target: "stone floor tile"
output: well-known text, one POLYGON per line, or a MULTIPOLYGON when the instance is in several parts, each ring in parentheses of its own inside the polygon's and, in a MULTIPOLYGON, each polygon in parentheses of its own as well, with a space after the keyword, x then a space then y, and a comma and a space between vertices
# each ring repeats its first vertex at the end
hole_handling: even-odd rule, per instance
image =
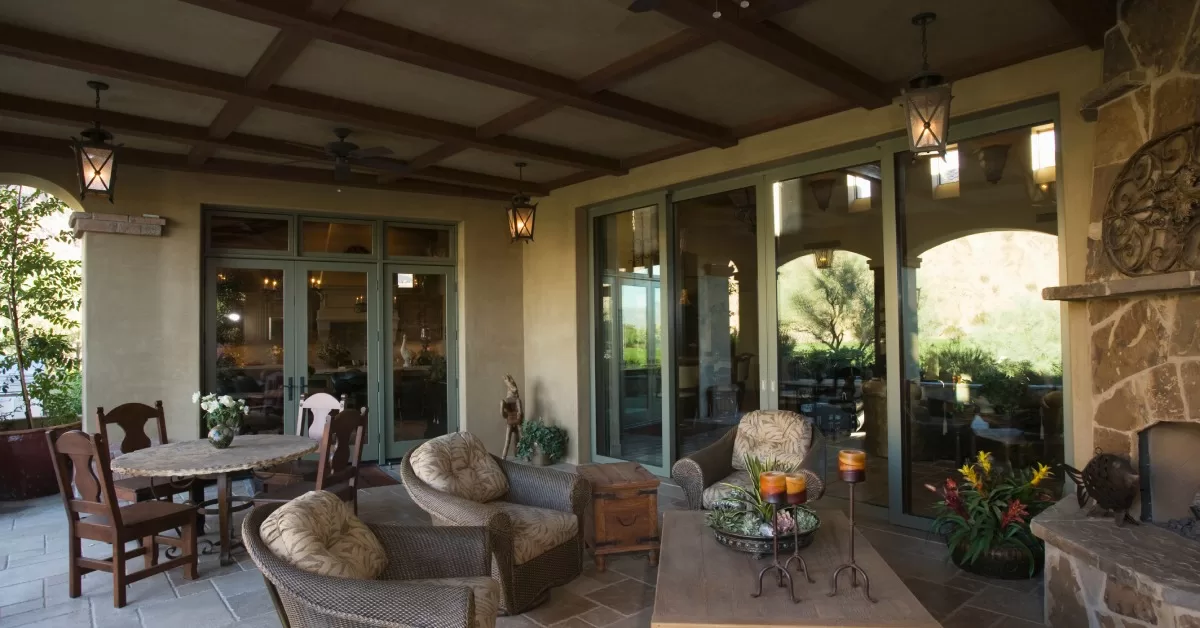
POLYGON ((608 626, 607 628, 650 628, 653 608, 647 608, 631 616, 626 617, 608 626))
POLYGON ((1044 618, 1044 603, 1041 590, 1027 594, 1020 594, 1006 588, 990 585, 972 597, 971 605, 1005 615, 1033 622, 1042 622, 1044 618))
POLYGON ((568 584, 563 586, 562 589, 577 595, 583 596, 613 583, 599 581, 586 575, 581 575, 568 584))
POLYGON ((273 611, 272 613, 260 615, 249 619, 240 621, 230 624, 228 628, 282 628, 282 623, 278 617, 273 611))
POLYGON ((182 569, 174 569, 167 572, 167 576, 175 586, 182 586, 192 582, 196 582, 242 572, 244 569, 238 562, 225 566, 220 565, 217 556, 199 556, 198 563, 198 577, 195 581, 186 579, 182 569))
POLYGON ((145 626, 166 627, 207 628, 221 626, 234 622, 234 618, 216 591, 211 591, 175 600, 169 600, 139 608, 145 626))
POLYGON ((45 535, 41 533, 30 534, 26 536, 11 536, 6 532, 0 540, 0 555, 8 555, 31 550, 44 550, 46 546, 45 539, 45 535))
POLYGON ((44 598, 38 598, 15 604, 0 607, 0 619, 4 619, 21 613, 44 608, 44 598))
POLYGON ((946 617, 972 598, 973 593, 946 586, 942 584, 915 578, 909 578, 901 577, 903 581, 916 598, 930 613, 935 619, 940 620, 946 617))
POLYGON ((588 599, 560 589, 551 590, 550 599, 540 606, 526 613, 525 616, 542 626, 550 626, 590 610, 596 607, 596 603, 588 599))
POLYGON ((579 616, 579 618, 591 625, 600 628, 607 626, 623 618, 623 615, 605 606, 597 606, 597 607, 579 616))
POLYGON ((192 582, 182 579, 181 583, 175 586, 175 591, 177 596, 182 598, 191 595, 211 590, 213 590, 213 586, 211 580, 203 580, 192 582))
POLYGON ((655 588, 638 580, 629 579, 588 594, 587 598, 600 604, 611 608, 625 615, 633 615, 653 605, 654 601, 655 588))
POLYGON ((48 628, 52 626, 59 628, 78 626, 87 626, 91 623, 86 604, 82 606, 75 604, 58 604, 4 618, 2 623, 5 628, 14 628, 18 626, 37 626, 41 628, 48 628))
POLYGON ((43 583, 40 579, 0 588, 0 607, 16 604, 43 597, 44 591, 43 583))
POLYGON ((0 587, 32 581, 59 574, 67 573, 68 566, 66 561, 50 561, 43 563, 23 566, 15 569, 7 569, 0 572, 0 587))
POLYGON ((1043 628, 1046 624, 1010 617, 1006 617, 990 628, 1043 628))
POLYGON ((656 585, 658 571, 657 566, 650 566, 647 552, 641 552, 609 556, 608 569, 625 575, 651 585, 656 585))
POLYGON ((604 584, 614 584, 626 579, 628 576, 612 569, 607 569, 602 572, 598 570, 593 560, 586 560, 582 569, 582 575, 604 584))
POLYGON ((944 628, 989 628, 1005 616, 965 604, 940 621, 944 628))
POLYGON ((268 592, 265 588, 255 591, 226 597, 225 601, 234 614, 240 619, 249 619, 267 613, 275 613, 275 608, 268 592))
POLYGON ((515 616, 503 616, 497 617, 496 624, 496 628, 539 628, 539 625, 523 615, 515 616))
POLYGON ((212 582, 221 595, 226 598, 242 594, 261 590, 265 590, 265 581, 260 571, 241 571, 212 578, 212 582))
POLYGON ((593 626, 577 617, 573 617, 566 620, 553 624, 552 628, 594 628, 593 626))

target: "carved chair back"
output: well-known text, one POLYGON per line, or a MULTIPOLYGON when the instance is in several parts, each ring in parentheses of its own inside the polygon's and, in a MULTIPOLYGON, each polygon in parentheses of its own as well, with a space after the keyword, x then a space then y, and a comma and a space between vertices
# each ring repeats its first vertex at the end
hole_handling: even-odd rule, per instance
POLYGON ((302 398, 296 423, 296 435, 307 435, 315 440, 321 438, 324 431, 324 427, 332 415, 343 410, 345 406, 344 395, 342 401, 327 393, 316 393, 302 398))
POLYGON ((67 515, 72 527, 78 522, 80 514, 105 516, 114 528, 122 527, 121 513, 114 491, 107 442, 103 434, 90 435, 80 430, 71 430, 60 435, 47 430, 47 441, 67 515))
POLYGON ((345 410, 340 412, 324 425, 318 460, 318 471, 316 479, 316 491, 346 482, 353 490, 357 491, 357 481, 367 422, 368 409, 364 407, 360 410, 345 410))
POLYGON ((116 423, 124 434, 120 444, 120 453, 126 453, 150 447, 154 445, 145 427, 151 420, 155 421, 160 444, 167 444, 168 440, 162 401, 158 400, 154 406, 139 403, 128 403, 122 404, 106 412, 103 407, 97 407, 97 416, 100 433, 106 442, 111 442, 109 438, 108 427, 116 423))

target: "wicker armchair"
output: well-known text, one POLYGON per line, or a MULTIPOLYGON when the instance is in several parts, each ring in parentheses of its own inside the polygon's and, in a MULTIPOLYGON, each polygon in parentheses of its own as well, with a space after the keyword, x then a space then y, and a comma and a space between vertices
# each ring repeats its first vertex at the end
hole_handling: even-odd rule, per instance
MULTIPOLYGON (((757 455, 764 458, 773 458, 785 453, 804 457, 799 470, 806 475, 809 499, 814 500, 824 495, 825 485, 821 473, 823 466, 824 438, 814 425, 811 419, 789 411, 776 410, 772 411, 757 411, 746 414, 737 428, 729 430, 723 437, 703 449, 677 461, 672 467, 671 478, 684 490, 690 510, 705 510, 705 492, 719 483, 730 483, 749 487, 751 481, 747 472, 736 469, 733 464, 736 443, 740 432, 748 423, 780 421, 785 422, 803 422, 802 432, 807 434, 807 441, 794 444, 789 451, 781 451, 778 443, 757 455)), ((709 502, 715 498, 709 490, 709 502)), ((749 453, 755 453, 752 447, 749 453)))
POLYGON ((501 612, 510 615, 522 613, 544 602, 551 588, 567 584, 582 573, 582 531, 585 510, 590 500, 590 488, 587 481, 575 474, 549 468, 524 465, 495 457, 508 479, 509 491, 500 501, 479 503, 437 490, 418 478, 411 465, 411 451, 404 458, 400 471, 403 482, 413 500, 431 516, 435 525, 484 527, 489 531, 490 543, 495 559, 492 565, 492 575, 501 585, 501 612), (504 509, 504 503, 526 506, 574 514, 579 529, 573 538, 521 564, 514 564, 514 521, 504 509))
POLYGON ((295 628, 324 627, 350 628, 369 627, 474 628, 475 624, 475 595, 469 587, 410 581, 447 578, 488 577, 491 573, 490 547, 485 529, 465 527, 449 530, 439 528, 385 525, 369 525, 388 553, 388 566, 378 581, 319 576, 298 569, 274 554, 264 543, 259 532, 262 523, 280 504, 255 507, 244 519, 242 529, 243 541, 251 558, 264 575, 270 595, 285 627, 295 628))

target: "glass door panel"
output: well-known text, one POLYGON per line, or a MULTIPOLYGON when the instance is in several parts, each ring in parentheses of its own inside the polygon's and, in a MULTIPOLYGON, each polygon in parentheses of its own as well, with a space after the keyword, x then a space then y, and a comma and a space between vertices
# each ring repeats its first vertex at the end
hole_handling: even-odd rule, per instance
POLYGON ((662 375, 661 284, 662 276, 659 255, 659 213, 657 205, 596 217, 594 224, 597 282, 596 311, 596 453, 601 456, 634 461, 660 469, 670 466, 664 457, 663 388, 662 375))
POLYGON ((734 428, 745 413, 760 408, 760 397, 757 392, 759 375, 757 207, 755 187, 745 187, 676 202, 674 206, 675 222, 675 285, 679 293, 672 296, 675 318, 676 381, 675 424, 676 449, 680 458, 698 451, 734 428))
POLYGON ((395 458, 427 439, 457 430, 456 400, 457 396, 455 329, 453 317, 455 289, 452 269, 426 267, 390 266, 386 275, 389 287, 389 296, 385 319, 388 323, 388 342, 384 359, 388 365, 387 387, 389 408, 386 417, 387 457, 395 458))
POLYGON ((939 497, 924 487, 941 483, 983 450, 1000 466, 1024 467, 1041 462, 1053 467, 1064 460, 1061 326, 1059 304, 1041 299, 1041 289, 1059 283, 1055 132, 1053 126, 1037 124, 977 137, 949 146, 945 156, 919 157, 897 154, 902 406, 904 455, 904 513, 929 517, 939 497))
POLYGON ((868 481, 856 488, 856 501, 888 506, 888 442, 884 336, 882 187, 880 163, 875 162, 774 182, 772 187, 775 227, 778 381, 778 407, 812 417, 825 438, 826 450, 819 464, 830 496, 848 498, 848 487, 837 478, 836 462, 838 449, 864 449, 868 455, 868 481))
POLYGON ((205 391, 244 400, 249 408, 243 430, 256 433, 281 433, 293 411, 286 387, 286 375, 292 358, 287 341, 287 293, 284 267, 261 268, 271 262, 249 262, 234 260, 212 260, 208 268, 206 282, 210 305, 206 318, 207 334, 206 363, 207 383, 205 391))

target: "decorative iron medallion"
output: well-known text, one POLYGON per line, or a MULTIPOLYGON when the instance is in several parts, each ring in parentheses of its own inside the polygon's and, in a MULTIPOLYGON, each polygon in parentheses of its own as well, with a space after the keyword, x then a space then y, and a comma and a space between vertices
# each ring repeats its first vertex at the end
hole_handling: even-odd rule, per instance
POLYGON ((1182 128, 1145 144, 1127 161, 1110 193, 1103 219, 1103 242, 1106 253, 1116 268, 1126 275, 1132 276, 1200 269, 1200 153, 1200 124, 1182 128))

